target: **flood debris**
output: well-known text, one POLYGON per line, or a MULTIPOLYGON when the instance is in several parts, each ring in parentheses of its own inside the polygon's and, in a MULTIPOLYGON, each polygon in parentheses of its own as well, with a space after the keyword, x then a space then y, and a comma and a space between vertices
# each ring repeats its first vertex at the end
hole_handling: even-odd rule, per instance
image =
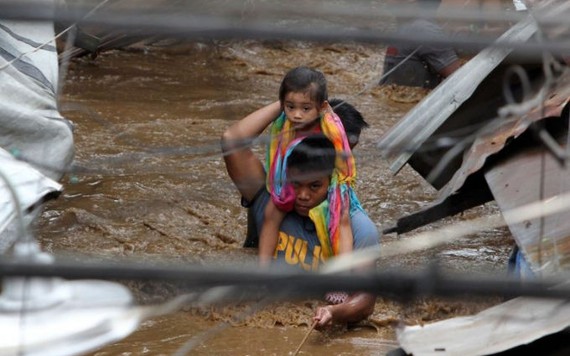
MULTIPOLYGON (((381 138, 379 145, 385 152, 384 157, 391 161, 391 169, 396 173, 407 163, 438 190, 438 198, 428 207, 399 219, 385 229, 385 233, 405 233, 417 228, 494 200, 501 211, 518 247, 536 278, 559 276, 570 270, 570 207, 560 212, 520 222, 507 211, 539 202, 544 204, 561 199, 570 189, 567 166, 569 137, 568 132, 570 85, 570 69, 558 58, 545 54, 542 63, 522 63, 515 66, 517 59, 508 52, 498 58, 485 49, 432 92, 381 138)), ((568 327, 570 313, 565 300, 525 298, 521 297, 485 310, 473 316, 453 318, 429 324, 403 327, 398 330, 398 341, 406 353, 417 355, 459 355, 492 354, 526 344, 568 327)), ((526 25, 522 22, 514 26, 503 35, 531 37, 537 30, 530 16, 526 25)), ((551 12, 565 5, 552 3, 551 12)))

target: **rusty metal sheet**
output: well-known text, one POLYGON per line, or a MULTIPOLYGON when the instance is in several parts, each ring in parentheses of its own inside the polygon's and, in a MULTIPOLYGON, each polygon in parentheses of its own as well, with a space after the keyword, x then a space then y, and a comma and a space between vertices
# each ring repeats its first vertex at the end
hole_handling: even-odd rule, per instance
POLYGON ((550 117, 560 116, 565 105, 568 103, 570 95, 570 69, 567 69, 563 75, 559 78, 560 85, 550 90, 544 103, 539 107, 534 108, 527 115, 511 120, 505 120, 504 123, 497 127, 495 131, 482 136, 478 136, 468 150, 464 152, 462 165, 455 173, 452 178, 439 192, 439 198, 444 199, 460 189, 468 177, 482 168, 489 157, 497 153, 503 149, 508 140, 516 138, 526 131, 531 123, 550 117))

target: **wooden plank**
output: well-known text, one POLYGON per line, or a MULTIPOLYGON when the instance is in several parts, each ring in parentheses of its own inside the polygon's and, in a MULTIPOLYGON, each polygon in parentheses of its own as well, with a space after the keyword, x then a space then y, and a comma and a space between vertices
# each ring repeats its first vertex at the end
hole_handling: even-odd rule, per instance
MULTIPOLYGON (((543 200, 560 199, 556 197, 570 191, 570 168, 562 165, 543 147, 539 147, 521 151, 486 172, 485 177, 496 201, 502 212, 531 203, 539 201, 542 193, 543 200)), ((539 218, 531 219, 520 222, 511 221, 517 218, 509 214, 505 215, 505 219, 514 238, 533 271, 543 276, 551 275, 563 271, 570 270, 570 209, 562 212, 539 218)))

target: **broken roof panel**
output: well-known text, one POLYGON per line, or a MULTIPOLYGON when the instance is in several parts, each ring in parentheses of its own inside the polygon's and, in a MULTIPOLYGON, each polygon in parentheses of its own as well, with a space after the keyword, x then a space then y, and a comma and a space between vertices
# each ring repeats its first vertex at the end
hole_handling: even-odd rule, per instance
MULTIPOLYGON (((387 159, 392 161, 389 168, 396 173, 407 163, 410 158, 462 104, 470 98, 475 90, 492 71, 507 57, 511 50, 505 47, 489 47, 478 54, 449 77, 418 104, 401 120, 382 137, 378 145, 387 159)), ((500 37, 497 41, 504 41, 523 42, 528 40, 537 30, 535 22, 529 17, 514 26, 500 37)))

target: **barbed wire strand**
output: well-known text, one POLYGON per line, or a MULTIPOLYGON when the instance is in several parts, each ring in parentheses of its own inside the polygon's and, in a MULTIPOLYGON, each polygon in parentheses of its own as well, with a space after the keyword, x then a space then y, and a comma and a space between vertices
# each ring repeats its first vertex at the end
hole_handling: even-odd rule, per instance
MULTIPOLYGON (((204 14, 198 15, 178 12, 162 13, 158 10, 151 13, 145 9, 130 8, 126 10, 120 8, 103 14, 99 17, 93 16, 82 20, 82 24, 86 26, 99 26, 127 31, 135 31, 140 35, 142 30, 149 34, 170 35, 192 38, 262 38, 299 39, 319 41, 356 41, 376 43, 395 41, 403 43, 428 43, 442 45, 450 45, 479 50, 486 46, 502 46, 519 50, 524 50, 528 53, 539 53, 545 49, 558 53, 567 52, 567 41, 563 39, 560 43, 551 38, 547 43, 540 44, 529 42, 520 43, 508 42, 495 42, 495 38, 478 35, 431 38, 420 32, 413 39, 393 32, 378 31, 377 29, 355 28, 347 29, 345 25, 338 28, 328 28, 324 29, 309 27, 305 29, 301 26, 279 27, 274 23, 268 23, 257 18, 265 16, 256 16, 246 23, 236 21, 234 15, 225 16, 204 14)), ((37 20, 76 21, 76 12, 71 11, 60 14, 49 14, 39 11, 40 15, 20 10, 19 12, 7 6, 0 12, 4 17, 37 20)), ((566 20, 561 18, 560 12, 568 10, 561 5, 557 4, 558 14, 549 13, 545 18, 560 17, 558 24, 564 25, 566 20)), ((420 11, 416 10, 411 14, 416 17, 422 15, 420 11)), ((381 13, 370 19, 378 23, 378 17, 381 13)), ((522 16, 516 15, 519 20, 522 16)), ((481 16, 480 20, 486 19, 481 16)), ((279 11, 280 16, 284 15, 279 11)))

